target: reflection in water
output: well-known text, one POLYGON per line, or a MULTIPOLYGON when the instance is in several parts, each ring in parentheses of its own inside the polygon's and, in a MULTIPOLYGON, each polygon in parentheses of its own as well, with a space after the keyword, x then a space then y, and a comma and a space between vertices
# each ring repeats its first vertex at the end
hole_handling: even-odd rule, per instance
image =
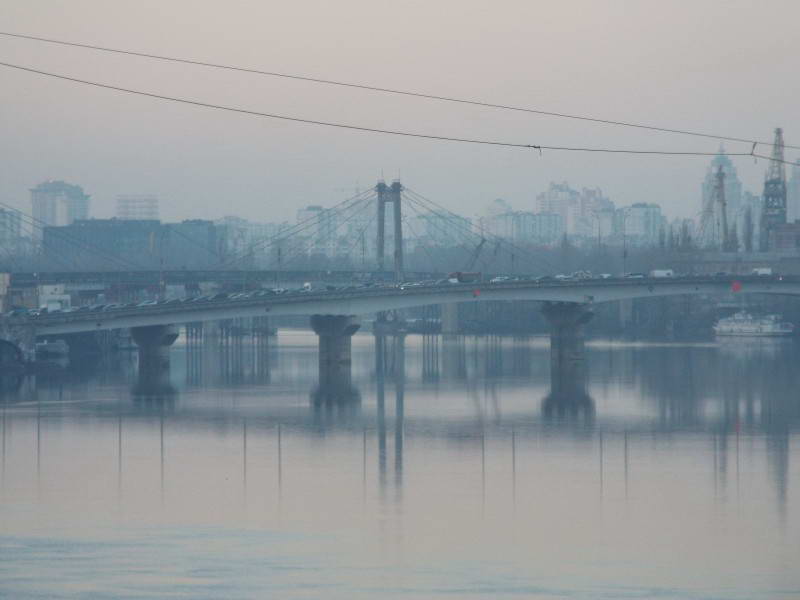
POLYGON ((439 347, 440 336, 435 334, 422 334, 422 358, 423 362, 422 373, 423 382, 433 382, 438 381, 440 373, 440 367, 439 362, 440 358, 439 347))
POLYGON ((579 361, 566 361, 562 363, 551 362, 551 387, 550 392, 542 402, 542 411, 544 418, 550 421, 559 420, 590 425, 594 422, 595 414, 595 406, 593 400, 587 391, 587 368, 584 360, 579 361))
MULTIPOLYGON (((1 389, 0 506, 5 534, 80 529, 99 541, 110 540, 138 557, 137 547, 117 538, 124 526, 164 541, 151 555, 200 588, 209 585, 206 573, 193 579, 197 563, 224 570, 237 561, 282 566, 237 577, 216 576, 215 584, 264 586, 268 576, 287 598, 306 593, 286 574, 288 557, 295 556, 309 582, 330 572, 329 590, 345 590, 340 597, 355 597, 366 587, 362 565, 420 598, 482 589, 484 595, 580 595, 575 577, 610 587, 609 596, 658 594, 726 596, 731 579, 752 586, 749 597, 765 596, 758 580, 791 592, 800 586, 790 566, 800 554, 796 501, 792 496, 792 441, 799 425, 797 349, 792 343, 744 352, 710 346, 656 346, 588 345, 586 360, 559 366, 551 362, 546 339, 448 336, 355 335, 351 364, 319 374, 314 335, 284 334, 278 343, 232 343, 228 349, 210 336, 174 347, 171 377, 151 378, 136 374, 135 359, 111 362, 94 373, 48 372, 1 389), (197 538, 211 530, 238 532, 239 542, 221 548, 205 562, 197 557, 197 538), (597 575, 595 550, 603 539, 605 575, 597 575), (336 540, 329 559, 320 555, 326 535, 336 540), (170 548, 186 553, 186 572, 170 548), (703 564, 698 584, 686 575, 703 564), (508 588, 509 573, 522 584, 508 588)), ((52 575, 58 561, 41 555, 6 562, 6 573, 19 574, 32 567, 52 575)), ((178 590, 156 577, 141 586, 157 598, 178 590)), ((104 568, 90 574, 100 583, 112 567, 110 555, 94 558, 104 568)), ((48 594, 44 577, 15 585, 48 594)), ((252 597, 258 595, 217 589, 221 596, 252 597)))
POLYGON ((405 363, 405 335, 399 334, 394 337, 394 370, 393 374, 395 386, 395 435, 394 439, 395 447, 395 477, 396 503, 400 504, 403 481, 403 476, 404 409, 405 363))

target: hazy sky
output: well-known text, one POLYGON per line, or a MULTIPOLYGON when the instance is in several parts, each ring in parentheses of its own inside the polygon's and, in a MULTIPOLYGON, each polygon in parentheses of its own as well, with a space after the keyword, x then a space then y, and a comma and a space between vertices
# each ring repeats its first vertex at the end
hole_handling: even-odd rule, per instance
MULTIPOLYGON (((572 113, 770 140, 774 126, 783 126, 787 143, 800 144, 798 27, 800 1, 779 1, 496 1, 216 1, 7 0, 0 5, 0 30, 265 69, 572 113)), ((296 208, 309 203, 330 205, 385 174, 463 214, 473 215, 498 196, 520 209, 535 209, 534 197, 552 181, 566 180, 574 186, 601 187, 618 205, 647 200, 660 203, 669 215, 698 213, 700 184, 709 160, 531 151, 409 139, 276 121, 181 105, 72 84, 1 67, 3 156, 0 199, 29 212, 29 188, 46 179, 62 179, 82 185, 93 198, 93 216, 112 216, 116 193, 155 192, 162 198, 162 219, 213 218, 232 213, 258 220, 293 220, 296 208)), ((716 151, 716 141, 400 97, 107 54, 0 37, 0 60, 111 84, 262 111, 383 128, 536 144, 716 151)), ((766 162, 734 159, 746 188, 759 194, 766 162)), ((729 143, 728 151, 750 151, 748 146, 729 143)))

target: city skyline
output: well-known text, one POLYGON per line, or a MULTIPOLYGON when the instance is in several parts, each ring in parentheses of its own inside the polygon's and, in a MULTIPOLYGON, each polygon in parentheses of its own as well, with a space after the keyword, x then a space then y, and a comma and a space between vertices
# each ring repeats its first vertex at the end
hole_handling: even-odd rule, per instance
MULTIPOLYGON (((182 1, 158 7, 159 20, 147 18, 149 2, 134 12, 88 0, 68 8, 54 5, 49 11, 22 5, 0 8, 0 15, 22 32, 108 46, 469 98, 569 113, 770 141, 774 126, 783 126, 790 144, 800 128, 791 99, 800 91, 790 63, 772 58, 790 55, 797 3, 772 3, 786 17, 766 25, 757 6, 743 2, 726 3, 726 11, 716 11, 714 3, 656 9, 657 18, 642 3, 578 4, 541 7, 512 1, 508 11, 486 12, 478 3, 443 3, 432 11, 413 4, 392 17, 405 34, 394 39, 378 34, 382 27, 352 28, 380 14, 365 2, 315 6, 310 23, 304 9, 285 6, 267 18, 263 8, 251 8, 249 20, 215 13, 182 1), (674 32, 709 22, 723 25, 696 31, 688 45, 676 45, 674 32), (552 72, 543 61, 528 61, 548 47, 558 48, 560 68, 552 72), (309 37, 301 42, 277 25, 282 21, 303 22, 309 37), (441 45, 441 31, 460 31, 456 45, 441 45), (237 36, 200 34, 207 30, 237 31, 237 36), (178 17, 188 25, 176 36, 172 26, 178 17), (629 51, 639 43, 648 51, 637 55, 629 51)), ((232 212, 252 220, 288 220, 300 206, 337 200, 385 175, 388 180, 398 176, 467 215, 475 214, 487 200, 499 196, 521 206, 552 181, 569 181, 576 187, 599 187, 620 205, 656 201, 670 219, 694 211, 697 186, 708 161, 695 157, 618 156, 506 149, 407 139, 262 120, 131 97, 6 70, 7 102, 16 115, 7 128, 8 143, 17 150, 7 159, 8 176, 0 180, 0 196, 15 207, 25 207, 28 182, 53 178, 82 182, 93 196, 97 216, 112 216, 115 194, 132 189, 155 190, 169 202, 161 208, 165 218, 219 218, 232 212)), ((308 118, 411 131, 556 145, 715 152, 719 141, 540 116, 446 104, 177 65, 3 38, 0 50, 9 62, 112 84, 308 118)), ((765 161, 738 156, 734 161, 745 188, 760 193, 765 161)), ((726 141, 728 151, 749 153, 752 145, 726 141)), ((797 150, 791 149, 786 159, 797 160, 797 150)))
MULTIPOLYGON (((631 242, 647 246, 665 242, 664 237, 676 233, 682 222, 691 221, 690 229, 699 237, 694 241, 701 247, 715 248, 719 246, 717 206, 711 204, 716 216, 712 227, 705 227, 703 212, 712 196, 716 171, 721 167, 726 174, 725 185, 730 221, 742 240, 745 236, 745 211, 749 208, 757 231, 760 212, 759 195, 743 188, 736 168, 720 146, 719 153, 708 162, 705 177, 701 182, 696 213, 670 218, 658 203, 638 202, 621 207, 598 187, 575 189, 566 181, 550 183, 547 189, 536 194, 533 203, 518 206, 500 197, 489 202, 475 215, 460 215, 463 227, 522 243, 553 245, 566 233, 570 239, 619 242, 620 231, 626 230, 631 242), (627 227, 622 222, 641 211, 637 207, 653 207, 653 216, 632 217, 627 227)), ((298 223, 318 215, 317 235, 307 235, 315 239, 316 250, 331 257, 342 251, 340 237, 366 234, 369 243, 362 241, 362 253, 374 254, 376 225, 367 211, 344 226, 327 210, 329 206, 316 204, 297 208, 294 221, 298 223)), ((212 221, 225 226, 238 241, 229 243, 240 248, 261 238, 279 233, 289 221, 254 221, 239 215, 227 214, 212 221)), ((116 219, 158 219, 160 197, 156 194, 116 194, 116 219)), ((434 215, 407 215, 413 224, 405 234, 410 240, 427 239, 438 245, 457 239, 450 224, 435 222, 434 215)), ((67 192, 83 194, 83 187, 59 181, 43 183, 31 190, 32 214, 41 204, 39 189, 53 188, 62 197, 67 192)), ((800 201, 800 167, 794 165, 788 172, 787 189, 789 214, 797 214, 797 205, 800 201)), ((70 223, 62 207, 58 224, 51 218, 42 220, 51 225, 70 223)), ((104 218, 88 213, 88 194, 81 218, 104 218)), ((391 213, 388 213, 388 235, 391 239, 391 213)), ((180 220, 199 218, 189 213, 180 220)))
POLYGON ((799 0, 499 0, 357 0, 282 2, 177 0, 0 2, 0 68, 4 157, 0 189, 0 545, 5 550, 0 596, 18 598, 448 598, 800 598, 800 243, 800 82, 795 64, 799 0))

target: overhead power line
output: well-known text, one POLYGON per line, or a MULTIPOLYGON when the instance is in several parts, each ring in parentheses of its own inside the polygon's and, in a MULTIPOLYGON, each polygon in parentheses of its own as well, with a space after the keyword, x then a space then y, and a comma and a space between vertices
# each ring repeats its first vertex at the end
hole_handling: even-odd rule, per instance
POLYGON ((283 115, 215 104, 116 86, 77 78, 4 62, 0 62, 0 66, 90 86, 167 101, 261 117, 358 131, 432 140, 507 147, 540 150, 604 153, 675 156, 713 156, 722 155, 731 157, 755 156, 752 151, 747 153, 729 153, 686 151, 666 151, 630 149, 581 147, 518 143, 474 138, 455 137, 423 133, 384 129, 283 115))
MULTIPOLYGON (((424 99, 518 112, 617 126, 721 140, 771 146, 773 143, 748 138, 673 128, 559 112, 469 99, 362 84, 237 66, 161 55, 137 51, 120 49, 16 33, 0 31, 0 35, 15 38, 94 50, 105 52, 232 71, 301 81, 314 83, 424 99)), ((800 146, 787 145, 786 148, 800 149, 800 146)))

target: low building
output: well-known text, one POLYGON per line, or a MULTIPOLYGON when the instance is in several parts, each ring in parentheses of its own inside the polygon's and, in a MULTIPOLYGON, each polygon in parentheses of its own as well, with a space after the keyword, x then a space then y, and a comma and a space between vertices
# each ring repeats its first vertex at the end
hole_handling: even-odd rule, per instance
POLYGON ((221 243, 214 222, 199 220, 192 220, 179 223, 163 224, 156 220, 91 219, 77 221, 70 225, 61 227, 45 227, 43 233, 43 252, 51 270, 203 269, 217 267, 220 263, 221 243))

